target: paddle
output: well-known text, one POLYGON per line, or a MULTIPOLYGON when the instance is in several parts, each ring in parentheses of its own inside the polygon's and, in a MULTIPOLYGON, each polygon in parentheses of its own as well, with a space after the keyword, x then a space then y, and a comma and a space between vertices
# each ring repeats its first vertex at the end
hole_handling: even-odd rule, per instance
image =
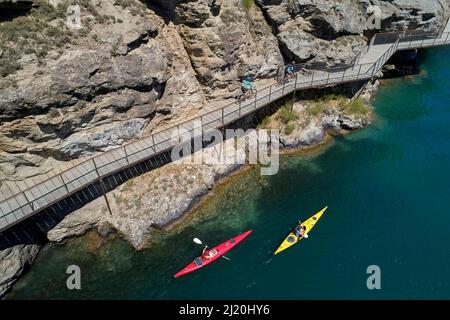
MULTIPOLYGON (((195 239, 194 237, 193 242, 200 245, 203 245, 202 241, 200 239, 196 238, 195 239)), ((231 261, 231 259, 223 255, 218 252, 219 255, 225 259, 229 261, 231 261)), ((206 248, 207 247, 209 246, 205 244, 206 248)))

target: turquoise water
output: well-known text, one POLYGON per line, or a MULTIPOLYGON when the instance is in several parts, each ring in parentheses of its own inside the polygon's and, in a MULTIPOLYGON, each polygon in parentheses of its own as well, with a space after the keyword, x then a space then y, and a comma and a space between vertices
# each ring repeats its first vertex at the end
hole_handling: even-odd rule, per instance
POLYGON ((184 226, 159 237, 150 249, 135 253, 123 240, 110 241, 96 250, 88 250, 86 238, 70 241, 67 245, 49 248, 41 254, 32 269, 15 287, 8 298, 107 298, 168 299, 263 298, 286 299, 330 298, 450 298, 450 251, 447 246, 450 242, 450 63, 450 48, 426 50, 422 58, 423 75, 384 82, 375 101, 377 119, 371 127, 338 139, 319 152, 308 155, 284 156, 281 161, 281 170, 277 176, 261 178, 257 169, 246 172, 218 190, 216 196, 186 220, 184 226), (255 232, 228 255, 233 261, 221 260, 183 278, 173 280, 172 275, 199 254, 199 248, 191 240, 194 236, 215 245, 251 227, 255 232), (330 207, 307 240, 275 257, 271 253, 298 219, 304 219, 325 205, 330 207), (82 289, 77 291, 66 290, 66 267, 71 264, 80 265, 82 272, 82 289), (366 268, 373 263, 381 268, 381 290, 368 290, 366 286, 366 268))

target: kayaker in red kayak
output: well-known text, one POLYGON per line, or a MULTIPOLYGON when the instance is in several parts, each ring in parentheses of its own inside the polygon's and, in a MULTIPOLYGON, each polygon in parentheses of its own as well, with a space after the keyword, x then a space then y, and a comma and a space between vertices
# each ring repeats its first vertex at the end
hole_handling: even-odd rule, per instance
POLYGON ((180 277, 197 270, 221 258, 232 261, 227 257, 225 255, 228 251, 232 249, 249 235, 252 233, 252 230, 247 230, 249 231, 243 233, 216 246, 211 249, 203 244, 202 241, 197 238, 193 239, 195 243, 206 247, 203 250, 202 255, 196 258, 189 264, 184 268, 175 274, 175 278, 180 277))
POLYGON ((206 245, 202 252, 202 257, 207 260, 208 260, 214 257, 219 252, 215 249, 209 250, 207 246, 206 245))

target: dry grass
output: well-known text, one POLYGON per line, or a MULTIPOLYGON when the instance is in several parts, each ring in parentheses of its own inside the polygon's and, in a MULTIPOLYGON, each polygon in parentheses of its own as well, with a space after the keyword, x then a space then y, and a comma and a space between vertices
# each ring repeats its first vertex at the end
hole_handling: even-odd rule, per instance
POLYGON ((370 109, 361 98, 356 98, 358 99, 353 100, 342 107, 342 110, 347 113, 355 115, 367 115, 370 111, 370 109))

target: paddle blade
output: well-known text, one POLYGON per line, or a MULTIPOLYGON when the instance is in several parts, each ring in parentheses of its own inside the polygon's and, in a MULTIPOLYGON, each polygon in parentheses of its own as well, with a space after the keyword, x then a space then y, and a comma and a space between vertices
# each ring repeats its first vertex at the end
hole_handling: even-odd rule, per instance
POLYGON ((197 238, 194 238, 193 241, 194 242, 200 245, 202 245, 202 241, 197 238))
POLYGON ((231 259, 223 255, 221 255, 221 257, 229 261, 231 261, 231 259))

